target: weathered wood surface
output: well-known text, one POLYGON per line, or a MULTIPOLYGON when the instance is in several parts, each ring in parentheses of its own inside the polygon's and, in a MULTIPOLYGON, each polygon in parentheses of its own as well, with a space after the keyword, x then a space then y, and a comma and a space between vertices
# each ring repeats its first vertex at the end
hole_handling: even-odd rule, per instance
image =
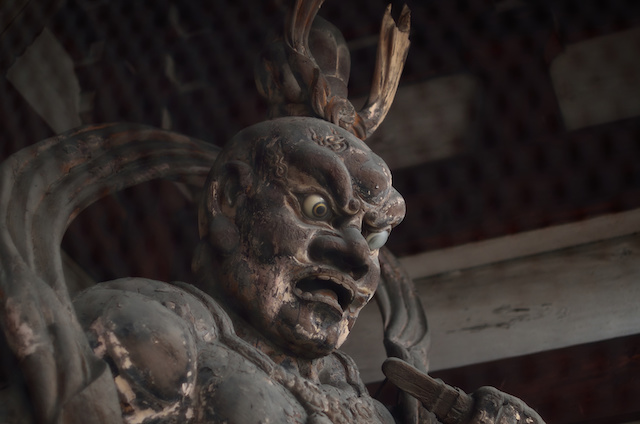
POLYGON ((399 388, 415 397, 444 424, 467 423, 473 410, 474 399, 462 391, 433 378, 426 374, 421 372, 405 362, 394 358, 390 358, 385 361, 382 368, 388 380, 399 388))
POLYGON ((388 380, 399 388, 414 396, 421 402, 424 407, 433 413, 441 424, 485 424, 491 422, 503 424, 544 424, 543 420, 538 413, 520 399, 500 391, 494 387, 488 386, 479 387, 469 395, 459 388, 451 386, 420 371, 405 362, 395 358, 388 358, 383 365, 383 370, 388 380))
MULTIPOLYGON (((616 121, 586 129, 576 134, 564 132, 555 90, 546 67, 527 81, 492 78, 494 86, 479 78, 477 91, 460 93, 462 98, 477 102, 478 109, 483 110, 488 99, 499 98, 502 92, 514 98, 534 88, 545 106, 533 111, 520 106, 507 109, 493 121, 474 113, 465 135, 457 125, 442 130, 442 137, 437 137, 442 120, 435 119, 430 132, 416 130, 416 140, 434 136, 434 158, 440 158, 460 147, 470 147, 469 155, 403 169, 393 174, 400 192, 406 197, 410 213, 389 242, 394 252, 400 256, 506 235, 640 206, 632 158, 637 157, 638 121, 616 121), (558 126, 537 125, 546 131, 525 143, 517 137, 508 137, 508 143, 486 148, 476 124, 482 123, 485 129, 513 125, 517 121, 540 122, 547 117, 558 126), (438 145, 443 139, 464 138, 464 146, 438 145)), ((211 24, 239 18, 249 6, 228 2, 203 7, 191 2, 180 3, 177 21, 155 23, 146 31, 155 31, 156 39, 172 40, 166 47, 175 67, 176 86, 167 86, 164 67, 156 67, 154 54, 137 54, 143 44, 134 34, 139 16, 120 16, 118 11, 126 2, 120 0, 92 5, 90 15, 74 9, 73 3, 65 4, 63 14, 87 20, 84 27, 57 25, 53 33, 74 58, 76 75, 82 85, 82 100, 92 99, 88 110, 82 110, 84 122, 132 121, 160 126, 163 108, 167 114, 166 127, 218 143, 230 138, 237 130, 263 117, 252 84, 250 52, 237 58, 246 66, 221 73, 223 58, 234 57, 234 46, 259 42, 247 36, 243 29, 211 24), (94 27, 107 39, 83 46, 80 53, 74 39, 92 40, 94 27), (178 42, 171 38, 184 26, 189 34, 200 34, 178 42), (91 62, 92 55, 103 42, 106 49, 99 62, 91 62), (217 37, 231 41, 225 46, 210 42, 217 37), (209 69, 218 79, 204 76, 203 69, 209 69), (117 48, 123 38, 127 49, 117 48), (195 53, 184 58, 185 50, 195 53)), ((439 75, 459 76, 463 70, 476 79, 491 62, 475 63, 479 57, 487 57, 491 51, 481 37, 470 37, 468 14, 452 10, 448 1, 415 3, 411 56, 404 72, 406 82, 431 84, 424 80, 439 75), (453 31, 453 39, 430 36, 453 31), (467 48, 471 55, 458 55, 458 48, 467 48)), ((560 1, 553 8, 559 15, 560 30, 573 49, 597 35, 612 34, 640 23, 638 6, 623 8, 602 3, 597 6, 604 13, 591 16, 589 2, 570 8, 571 1, 560 1)), ((45 126, 38 116, 12 94, 13 87, 3 87, 6 101, 0 133, 2 153, 49 135, 30 134, 45 126), (31 112, 33 116, 23 124, 13 116, 26 118, 31 112)), ((520 35, 507 32, 497 37, 497 45, 513 47, 495 60, 495 75, 505 74, 508 63, 526 70, 529 56, 543 53, 509 44, 520 35)), ((626 62, 633 83, 637 60, 634 55, 618 55, 618 60, 597 64, 610 69, 601 76, 615 78, 602 81, 616 100, 624 79, 626 62)), ((379 29, 379 13, 373 10, 362 13, 350 31, 349 46, 360 46, 379 29)), ((355 10, 366 10, 361 2, 324 5, 341 28, 348 27, 355 10)), ((359 97, 368 95, 370 67, 354 65, 350 86, 359 97)), ((489 2, 470 12, 488 27, 501 16, 489 2)), ((394 108, 384 125, 404 140, 413 123, 393 122, 394 108)), ((357 48, 357 62, 374 66, 376 36, 367 48, 357 48)), ((442 102, 441 113, 457 115, 464 109, 460 98, 442 102)), ((540 6, 546 10, 548 5, 535 1, 513 16, 525 19, 540 6)), ((524 31, 554 26, 547 10, 544 19, 524 31)), ((159 15, 170 16, 168 4, 153 4, 159 15)), ((417 112, 428 107, 429 99, 408 107, 417 112)), ((571 113, 578 116, 586 102, 576 102, 571 113)), ((609 97, 604 93, 597 103, 601 107, 609 97)), ((274 13, 263 1, 260 11, 274 13)), ((560 76, 570 80, 572 71, 562 72, 560 76)), ((559 54, 551 65, 561 62, 564 56, 559 54)), ((624 111, 612 104, 608 111, 624 111)), ((589 67, 579 69, 587 76, 589 67)), ((265 24, 259 18, 251 24, 265 24)))
POLYGON ((402 86, 398 89, 395 102, 384 122, 368 142, 372 149, 382 156, 395 173, 399 169, 422 164, 466 153, 471 146, 472 132, 474 121, 474 108, 480 88, 480 81, 474 75, 467 73, 458 73, 402 86))
POLYGON ((401 263, 413 279, 429 277, 449 272, 461 270, 548 252, 632 234, 640 230, 640 208, 629 211, 605 215, 579 221, 476 242, 439 250, 431 251, 401 258, 401 263))
POLYGON ((60 42, 49 29, 45 28, 6 73, 6 78, 22 95, 29 104, 46 122, 55 133, 61 133, 81 125, 80 112, 80 87, 74 72, 74 63, 60 42))
POLYGON ((23 387, 29 394, 29 408, 15 401, 18 410, 6 412, 3 417, 17 416, 28 420, 31 413, 37 422, 52 422, 60 419, 66 422, 87 422, 88 417, 101 417, 102 422, 117 422, 121 419, 117 397, 106 363, 97 359, 91 350, 75 315, 63 267, 60 244, 68 224, 89 204, 112 191, 156 178, 175 178, 201 185, 217 152, 211 145, 183 136, 141 126, 106 124, 90 128, 82 128, 57 137, 45 140, 15 154, 0 166, 0 313, 3 333, 0 347, 3 358, 3 382, 8 382, 0 394, 5 401, 16 394, 11 391, 23 387))
POLYGON ((286 21, 283 40, 276 41, 265 49, 256 69, 256 80, 259 91, 269 104, 269 117, 290 116, 315 116, 346 129, 363 140, 372 135, 387 115, 396 93, 409 48, 410 10, 405 4, 396 23, 391 14, 391 4, 387 8, 382 20, 372 84, 365 105, 357 111, 349 99, 347 93, 351 61, 344 37, 333 25, 321 18, 314 21, 317 13, 324 0, 305 1, 295 1, 286 21))
POLYGON ((48 21, 63 4, 63 0, 18 0, 14 1, 5 1, 0 4, 0 38, 3 47, 0 51, 0 75, 4 73, 13 63, 15 59, 24 53, 24 51, 45 27, 48 21))
MULTIPOLYGON (((628 336, 510 358, 432 372, 432 377, 441 379, 466 391, 472 391, 483 385, 490 385, 518 396, 539 412, 547 422, 557 424, 606 424, 637 423, 640 417, 640 335, 628 336)), ((379 399, 392 404, 396 396, 395 389, 387 383, 381 390, 379 382, 368 386, 372 392, 380 391, 379 399)))
MULTIPOLYGON (((448 369, 488 361, 634 334, 638 333, 640 286, 637 281, 640 277, 640 235, 631 235, 614 239, 494 264, 416 281, 418 293, 425 307, 431 331, 430 365, 432 370, 448 369)), ((384 358, 384 352, 374 350, 376 339, 382 336, 377 311, 370 306, 364 310, 345 348, 358 362, 364 381, 382 381, 379 365, 384 358), (359 345, 367 348, 358 350, 359 345)))
MULTIPOLYGON (((121 418, 110 369, 90 349, 70 302, 73 292, 86 284, 83 274, 64 267, 59 244, 69 223, 86 207, 100 197, 123 188, 157 178, 177 179, 201 187, 218 150, 203 142, 162 130, 127 124, 106 124, 101 126, 82 128, 36 144, 13 155, 0 168, 3 184, 0 191, 0 289, 0 308, 4 338, 0 340, 0 352, 6 359, 0 372, 0 399, 4 405, 13 406, 8 400, 16 398, 21 408, 0 408, 1 418, 27 419, 29 407, 23 404, 31 401, 38 422, 61 420, 68 423, 83 422, 119 422, 121 418), (29 395, 28 401, 15 388, 24 385, 29 395), (72 271, 78 278, 69 278, 72 271)), ((380 292, 387 329, 387 349, 423 369, 428 335, 425 320, 411 282, 388 251, 383 251, 380 258, 384 280, 380 292)), ((287 138, 299 142, 300 128, 307 129, 313 125, 330 125, 323 121, 298 119, 265 122, 264 126, 282 126, 280 131, 263 131, 281 140, 287 138)), ((362 256, 373 263, 366 267, 371 284, 377 285, 379 273, 370 247, 362 234, 358 232, 362 256)), ((387 167, 368 188, 369 193, 382 186, 382 177, 391 191, 389 172, 387 167)), ((319 130, 309 132, 309 145, 322 152, 333 151, 316 140, 319 130)), ((351 265, 340 254, 324 259, 343 268, 351 265)), ((405 415, 417 419, 418 403, 406 395, 405 405, 416 406, 405 415)), ((267 295, 255 298, 260 303, 283 301, 279 295, 267 295)), ((251 218, 266 216, 282 219, 282 214, 244 213, 251 218)), ((360 143, 365 152, 371 151, 359 140, 343 130, 342 136, 351 136, 350 143, 360 143)), ((213 237, 216 242, 228 249, 227 238, 213 237)), ((394 190, 395 196, 401 215, 405 205, 394 190)), ((367 169, 359 163, 351 168, 363 173, 367 169)), ((249 225, 244 228, 273 228, 269 225, 249 225)), ((206 233, 214 227, 201 223, 201 228, 206 233)), ((124 313, 138 311, 135 306, 123 309, 124 313)), ((130 346, 122 353, 126 359, 132 350, 130 346)), ((249 148, 237 148, 245 154, 252 154, 249 148)), ((250 145, 257 140, 250 137, 244 141, 250 145)), ((274 265, 270 262, 263 267, 270 271, 274 265)), ((359 382, 354 365, 350 371, 359 382)), ((253 273, 250 277, 253 286, 263 286, 255 283, 253 273)), ((354 246, 345 243, 341 246, 347 250, 354 246)), ((93 313, 97 310, 90 305, 85 307, 93 313)), ((336 134, 330 133, 328 140, 333 141, 336 134)), ((308 238, 293 238, 306 243, 308 238)), ((206 263, 212 258, 199 257, 206 263)), ((265 237, 274 237, 273 233, 267 232, 265 237)), ((216 359, 213 354, 214 363, 223 367, 216 359)), ((142 341, 150 339, 146 333, 142 341)), ((326 131, 340 128, 331 126, 326 131)))
POLYGON ((640 117, 628 119, 541 138, 529 144, 515 144, 402 169, 394 173, 394 184, 406 199, 409 213, 389 242, 389 247, 400 257, 587 219, 607 214, 633 210, 640 207, 640 181, 637 177, 637 162, 640 155, 640 117))
POLYGON ((566 48, 550 65, 550 73, 566 127, 569 130, 615 121, 640 115, 640 57, 637 53, 640 42, 640 27, 570 44, 566 48))

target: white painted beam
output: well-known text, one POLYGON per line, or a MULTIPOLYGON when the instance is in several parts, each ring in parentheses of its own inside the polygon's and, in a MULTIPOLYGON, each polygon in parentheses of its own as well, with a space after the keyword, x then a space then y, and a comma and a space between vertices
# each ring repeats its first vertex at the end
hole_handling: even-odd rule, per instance
POLYGON ((516 234, 419 254, 402 258, 400 261, 411 277, 415 279, 522 257, 631 234, 640 231, 640 209, 614 214, 610 214, 581 221, 524 232, 516 234))
MULTIPOLYGON (((430 360, 432 370, 451 368, 640 333, 640 235, 636 234, 589 244, 438 275, 416 280, 418 292, 427 312, 432 337, 430 360)), ((376 304, 365 307, 344 349, 356 358, 365 382, 379 381, 384 378, 379 369, 385 355, 382 346, 382 329, 376 304)))
POLYGON ((554 59, 550 67, 550 73, 562 113, 566 129, 571 130, 618 120, 640 115, 640 42, 640 28, 634 28, 568 45, 563 53, 554 59))
POLYGON ((82 124, 79 114, 80 92, 79 83, 75 75, 73 62, 63 47, 50 30, 45 28, 42 32, 20 57, 15 62, 7 72, 6 77, 16 89, 51 128, 55 133, 61 133, 82 124))
POLYGON ((453 156, 466 150, 469 129, 472 124, 472 106, 477 95, 479 84, 477 78, 470 74, 461 73, 432 79, 419 83, 401 86, 396 95, 394 102, 385 120, 372 136, 367 140, 367 144, 386 161, 390 168, 394 170, 453 156))

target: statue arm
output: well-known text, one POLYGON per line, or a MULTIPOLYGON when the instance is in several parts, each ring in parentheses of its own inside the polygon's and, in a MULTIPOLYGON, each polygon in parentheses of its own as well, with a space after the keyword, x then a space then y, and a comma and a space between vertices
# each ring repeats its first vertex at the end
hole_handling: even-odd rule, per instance
POLYGON ((407 363, 396 358, 390 358, 383 364, 383 371, 389 380, 405 392, 413 396, 421 402, 424 408, 433 413, 442 424, 544 424, 542 418, 531 408, 526 405, 522 400, 491 387, 483 387, 468 395, 461 390, 434 379, 407 363))
POLYGON ((62 264, 60 244, 67 226, 80 211, 105 194, 155 178, 182 178, 197 185, 202 184, 217 150, 201 142, 161 130, 127 124, 109 124, 82 128, 41 142, 17 152, 0 165, 0 326, 4 354, 16 363, 16 367, 2 368, 25 389, 20 391, 38 422, 121 423, 117 394, 109 371, 104 362, 94 357, 73 311, 71 297, 62 264))
POLYGON ((433 422, 434 417, 443 424, 515 423, 540 424, 545 423, 538 414, 519 399, 491 387, 484 387, 469 395, 458 389, 450 386, 427 375, 428 364, 427 353, 429 346, 429 332, 426 318, 412 281, 395 257, 387 249, 381 249, 380 257, 382 280, 376 295, 383 317, 385 332, 385 345, 389 358, 382 367, 388 379, 403 391, 400 403, 404 422, 418 423, 433 422))

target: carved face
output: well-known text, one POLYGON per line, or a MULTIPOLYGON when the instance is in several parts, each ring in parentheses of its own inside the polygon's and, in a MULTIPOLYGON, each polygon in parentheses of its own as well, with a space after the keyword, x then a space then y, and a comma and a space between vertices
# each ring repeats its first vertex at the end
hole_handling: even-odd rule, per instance
POLYGON ((336 126, 311 118, 283 118, 264 123, 243 132, 233 142, 235 151, 222 156, 214 173, 220 173, 212 192, 212 199, 217 197, 221 215, 213 215, 209 238, 216 253, 213 266, 218 294, 230 301, 235 311, 276 344, 300 356, 317 357, 328 354, 343 343, 361 309, 373 296, 379 280, 378 250, 384 243, 391 229, 403 219, 405 208, 403 198, 392 188, 389 168, 363 142, 336 126), (232 224, 235 228, 232 237, 220 229, 232 224), (243 145, 244 140, 253 140, 253 149, 243 145), (250 150, 250 157, 240 157, 250 150))

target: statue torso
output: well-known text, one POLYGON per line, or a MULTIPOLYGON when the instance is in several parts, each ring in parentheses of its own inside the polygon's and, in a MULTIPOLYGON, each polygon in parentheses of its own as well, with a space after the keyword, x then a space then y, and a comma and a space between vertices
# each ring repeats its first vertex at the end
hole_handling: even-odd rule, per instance
POLYGON ((212 298, 186 284, 177 286, 144 279, 124 279, 98 285, 79 296, 75 303, 79 318, 95 352, 109 363, 120 395, 124 417, 127 422, 260 423, 392 423, 393 419, 384 406, 371 398, 359 378, 355 365, 349 357, 339 352, 314 361, 305 377, 286 361, 279 365, 258 349, 237 336, 230 318, 212 298))

